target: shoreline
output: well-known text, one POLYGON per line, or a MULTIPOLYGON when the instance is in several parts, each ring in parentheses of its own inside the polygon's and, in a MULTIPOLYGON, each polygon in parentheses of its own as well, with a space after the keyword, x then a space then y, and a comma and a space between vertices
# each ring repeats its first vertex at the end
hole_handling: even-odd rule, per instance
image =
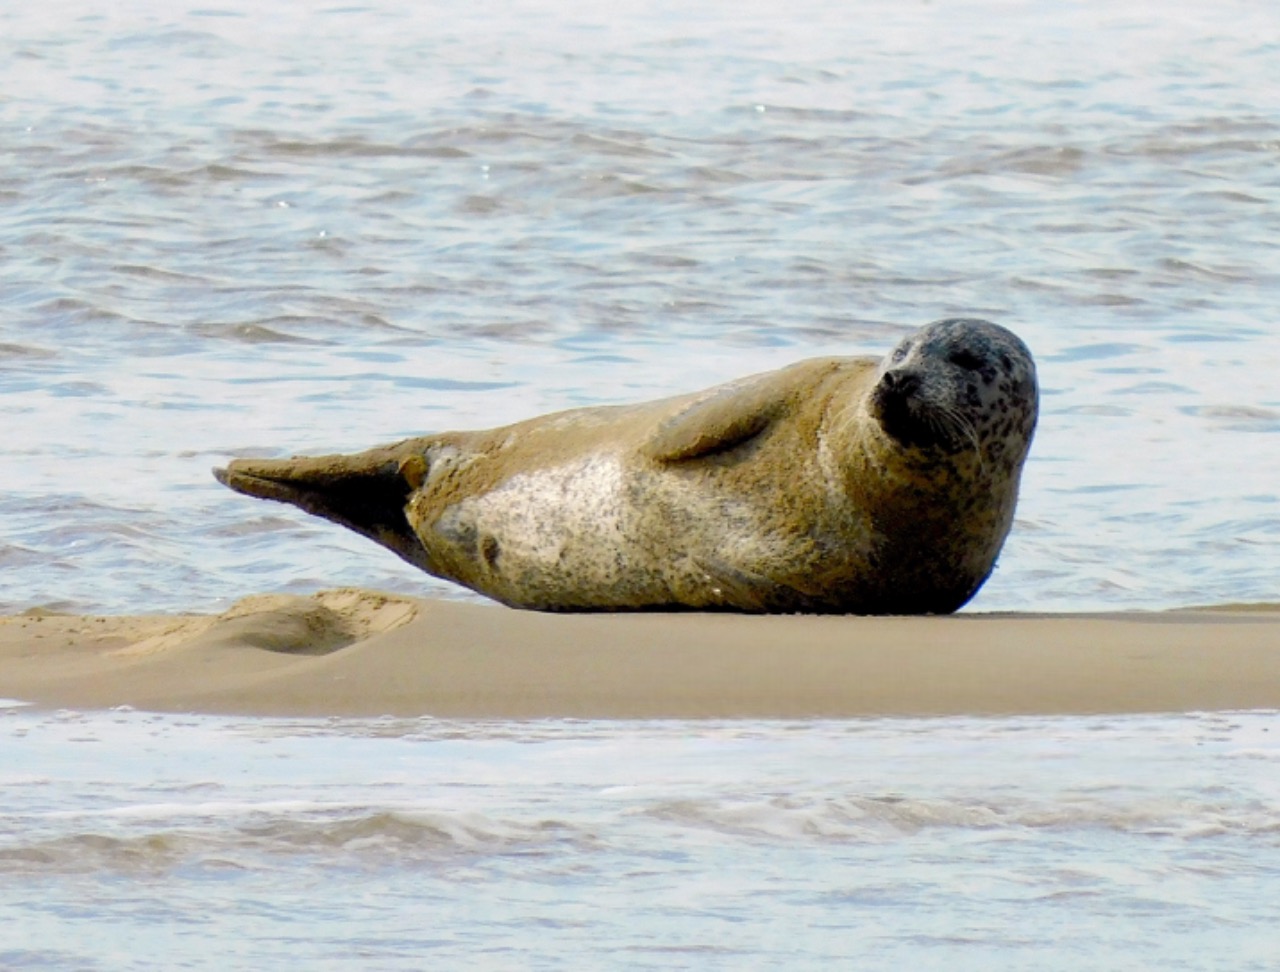
POLYGON ((343 588, 309 596, 263 595, 246 598, 221 615, 89 616, 32 612, 0 618, 0 696, 46 708, 103 709, 126 705, 140 710, 258 716, 435 716, 453 718, 768 719, 1153 713, 1280 708, 1280 604, 1229 605, 1168 611, 1083 614, 963 614, 941 617, 750 616, 731 614, 544 614, 469 602, 421 599, 343 588))

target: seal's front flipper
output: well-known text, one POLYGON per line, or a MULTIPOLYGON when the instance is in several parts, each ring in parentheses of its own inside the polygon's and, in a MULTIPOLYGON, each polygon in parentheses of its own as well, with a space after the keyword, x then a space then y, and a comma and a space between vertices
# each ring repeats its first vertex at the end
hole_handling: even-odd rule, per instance
POLYGON ((766 382, 751 383, 749 379, 745 387, 740 382, 730 385, 695 403, 663 422, 642 447, 642 452, 656 461, 667 463, 680 462, 726 452, 743 444, 760 434, 781 415, 786 400, 777 395, 766 382))
POLYGON ((704 574, 713 596, 707 607, 729 606, 734 610, 758 613, 808 611, 823 610, 810 595, 792 585, 768 578, 754 571, 734 566, 719 558, 707 556, 694 556, 691 562, 704 574))
POLYGON ((718 388, 664 421, 641 447, 642 454, 660 463, 673 463, 710 457, 734 450, 761 436, 794 411, 812 394, 815 386, 843 367, 839 359, 814 359, 774 372, 746 378, 718 388))
POLYGON ((412 440, 358 454, 280 459, 238 459, 212 472, 219 482, 245 495, 288 503, 353 530, 381 544, 415 566, 433 572, 425 551, 405 518, 405 505, 425 476, 424 442, 412 440))

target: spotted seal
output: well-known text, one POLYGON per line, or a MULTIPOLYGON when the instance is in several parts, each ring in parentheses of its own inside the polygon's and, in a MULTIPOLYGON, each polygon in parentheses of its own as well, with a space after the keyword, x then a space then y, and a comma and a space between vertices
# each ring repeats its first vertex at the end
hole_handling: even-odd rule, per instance
POLYGON ((214 475, 228 487, 248 495, 287 502, 368 536, 430 574, 452 580, 514 607, 550 610, 721 609, 755 612, 912 614, 952 612, 968 601, 988 577, 1012 523, 1021 471, 1037 421, 1038 393, 1034 362, 1024 343, 1004 327, 977 319, 946 319, 928 325, 903 339, 885 358, 818 358, 691 394, 638 405, 580 408, 495 429, 425 435, 351 455, 235 460, 214 475))

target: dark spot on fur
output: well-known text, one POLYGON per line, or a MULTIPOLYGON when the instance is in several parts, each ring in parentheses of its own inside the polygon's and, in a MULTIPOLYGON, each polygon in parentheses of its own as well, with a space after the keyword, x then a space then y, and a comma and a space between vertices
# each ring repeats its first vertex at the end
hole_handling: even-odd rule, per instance
POLYGON ((473 524, 458 517, 452 508, 432 526, 434 532, 448 543, 456 547, 467 556, 474 557, 477 550, 477 533, 473 524))
POLYGON ((494 536, 490 535, 485 535, 480 544, 480 552, 481 556, 487 565, 491 568, 495 567, 501 552, 500 544, 494 536))
POLYGON ((965 370, 978 372, 982 370, 984 363, 983 359, 976 353, 966 348, 960 348, 951 352, 948 356, 948 360, 956 366, 965 370))

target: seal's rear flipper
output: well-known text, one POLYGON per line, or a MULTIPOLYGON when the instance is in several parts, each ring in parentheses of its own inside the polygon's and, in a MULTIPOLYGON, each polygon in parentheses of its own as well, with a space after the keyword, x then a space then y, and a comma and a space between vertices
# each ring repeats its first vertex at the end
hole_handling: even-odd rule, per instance
POLYGON ((422 443, 409 441, 353 455, 336 455, 282 459, 235 459, 226 467, 212 470, 216 479, 233 490, 254 497, 288 503, 353 530, 381 544, 418 568, 433 572, 424 549, 405 517, 405 507, 414 489, 421 484, 425 465, 422 443))

